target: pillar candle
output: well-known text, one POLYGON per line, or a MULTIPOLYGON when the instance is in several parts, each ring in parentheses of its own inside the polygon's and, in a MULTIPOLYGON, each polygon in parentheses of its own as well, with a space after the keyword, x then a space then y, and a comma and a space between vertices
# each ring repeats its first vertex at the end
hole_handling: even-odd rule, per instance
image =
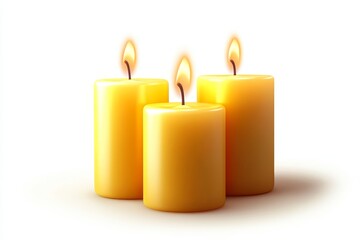
POLYGON ((237 41, 232 41, 229 50, 229 61, 234 69, 234 75, 215 75, 199 76, 197 84, 197 96, 199 102, 217 103, 225 106, 226 110, 226 189, 227 195, 250 195, 263 193, 271 191, 274 185, 274 78, 269 75, 236 75, 236 71, 235 67, 239 64, 240 60, 239 56, 240 48, 237 41), (230 51, 239 51, 234 53, 230 51))
MULTIPOLYGON (((143 124, 143 108, 147 103, 168 102, 168 81, 160 79, 142 79, 105 79, 95 81, 94 88, 94 138, 95 142, 94 146, 95 168, 95 191, 98 195, 109 198, 132 199, 141 199, 143 195, 143 134, 142 130, 143 124)), ((125 56, 128 67, 134 66, 134 56, 125 56)), ((134 52, 125 48, 125 52, 134 52)), ((131 77, 129 68, 129 78, 131 77)))
MULTIPOLYGON (((218 208, 224 205, 225 201, 225 108, 218 104, 196 103, 185 103, 182 90, 183 103, 168 103, 148 104, 144 109, 144 205, 150 208, 163 211, 184 212, 204 211, 218 208)), ((183 60, 181 66, 188 64, 188 60, 183 60)))

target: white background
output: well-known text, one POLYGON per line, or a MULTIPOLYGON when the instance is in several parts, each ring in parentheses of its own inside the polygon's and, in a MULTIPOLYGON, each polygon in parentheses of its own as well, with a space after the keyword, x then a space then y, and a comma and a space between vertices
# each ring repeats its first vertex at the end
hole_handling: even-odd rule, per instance
MULTIPOLYGON (((347 239, 359 239, 360 164, 359 91, 360 42, 359 29, 360 16, 356 1, 196 1, 92 1, 64 0, 60 1, 34 0, 6 0, 1 2, 1 74, 0 91, 1 180, 0 239, 131 239, 137 237, 160 239, 180 238, 233 239, 327 239, 331 237, 347 239), (276 188, 272 193, 253 197, 229 198, 225 207, 216 211, 192 214, 179 214, 158 212, 145 208, 141 201, 110 200, 96 196, 93 190, 93 84, 96 79, 108 77, 126 77, 119 66, 120 52, 126 38, 132 37, 137 44, 138 62, 134 77, 158 77, 172 81, 178 57, 185 52, 189 53, 193 65, 194 77, 203 74, 230 73, 225 62, 227 42, 234 33, 240 37, 243 49, 243 63, 238 73, 271 74, 275 76, 275 134, 276 188)), ((180 101, 175 90, 171 88, 171 100, 180 101)), ((194 89, 186 98, 195 102, 196 96, 194 89)))

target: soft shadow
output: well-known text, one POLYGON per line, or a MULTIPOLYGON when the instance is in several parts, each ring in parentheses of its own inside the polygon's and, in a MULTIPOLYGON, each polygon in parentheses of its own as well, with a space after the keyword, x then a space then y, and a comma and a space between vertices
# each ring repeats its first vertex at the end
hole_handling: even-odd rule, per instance
POLYGON ((330 185, 329 181, 326 177, 314 174, 287 171, 277 173, 275 180, 275 187, 272 192, 260 195, 232 197, 227 197, 225 206, 219 209, 211 211, 195 213, 177 213, 161 212, 149 209, 144 206, 142 200, 120 200, 104 198, 99 196, 94 193, 91 183, 85 179, 83 181, 63 180, 56 179, 38 182, 37 186, 38 192, 33 188, 31 189, 32 201, 38 205, 54 208, 60 208, 64 211, 91 219, 99 219, 106 222, 126 220, 128 222, 141 223, 154 226, 158 224, 182 226, 184 227, 199 226, 206 226, 213 224, 239 224, 237 223, 247 224, 261 221, 259 220, 272 221, 277 217, 287 215, 293 213, 311 211, 317 204, 321 204, 327 193, 330 185))
POLYGON ((275 178, 275 187, 273 191, 269 193, 258 195, 250 196, 228 197, 226 204, 222 211, 225 212, 236 212, 250 214, 254 213, 254 214, 258 213, 265 214, 270 213, 272 214, 286 211, 287 213, 292 210, 298 210, 315 201, 321 197, 326 190, 327 182, 322 178, 318 176, 300 173, 278 173, 275 178))
POLYGON ((329 183, 323 177, 302 173, 287 172, 277 174, 275 180, 275 187, 273 191, 265 194, 249 196, 227 197, 226 203, 224 207, 219 209, 204 212, 186 213, 158 212, 154 210, 148 209, 143 205, 141 200, 124 200, 108 199, 97 196, 95 193, 88 193, 94 201, 103 206, 101 210, 112 212, 116 209, 121 208, 123 212, 131 214, 141 214, 143 217, 148 216, 155 216, 172 217, 179 220, 186 219, 190 215, 196 219, 206 219, 211 222, 219 217, 224 220, 225 219, 231 220, 238 219, 248 220, 252 218, 280 215, 284 213, 287 214, 293 211, 301 210, 320 199, 329 183))

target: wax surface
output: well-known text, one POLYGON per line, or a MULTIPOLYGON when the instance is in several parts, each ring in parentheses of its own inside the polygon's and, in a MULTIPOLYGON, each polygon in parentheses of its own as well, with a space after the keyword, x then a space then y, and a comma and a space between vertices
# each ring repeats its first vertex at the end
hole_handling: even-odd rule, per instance
POLYGON ((272 190, 274 185, 274 80, 272 76, 264 75, 210 75, 208 76, 199 76, 197 84, 197 93, 199 102, 219 103, 225 106, 226 110, 226 187, 227 195, 248 195, 264 193, 272 190))
POLYGON ((203 211, 218 208, 224 205, 225 199, 225 111, 223 106, 215 104, 186 103, 184 106, 179 103, 145 105, 144 112, 144 205, 150 208, 165 211, 184 212, 203 211))
POLYGON ((95 81, 94 90, 94 137, 95 143, 94 147, 95 169, 95 192, 99 195, 110 198, 133 199, 141 199, 143 195, 143 155, 142 151, 143 140, 142 136, 143 118, 143 108, 147 103, 164 102, 168 102, 168 81, 159 79, 104 79, 95 81))

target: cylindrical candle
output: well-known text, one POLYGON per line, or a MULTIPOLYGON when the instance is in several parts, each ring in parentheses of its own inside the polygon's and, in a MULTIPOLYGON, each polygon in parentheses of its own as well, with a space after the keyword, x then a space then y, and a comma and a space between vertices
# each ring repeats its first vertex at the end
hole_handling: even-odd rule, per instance
POLYGON ((104 79, 95 81, 94 92, 94 124, 95 128, 94 137, 95 143, 94 147, 95 153, 95 190, 98 195, 111 198, 132 199, 141 199, 143 195, 143 134, 142 130, 143 126, 143 108, 147 103, 168 102, 168 81, 159 79, 104 79))
POLYGON ((197 94, 199 102, 217 103, 225 106, 226 110, 226 189, 227 195, 250 195, 263 193, 271 191, 274 185, 274 80, 272 76, 266 75, 210 75, 208 76, 199 76, 197 84, 197 94))
POLYGON ((225 200, 225 110, 223 106, 216 104, 194 103, 187 103, 183 105, 179 103, 160 103, 145 106, 144 113, 144 205, 150 208, 163 211, 183 212, 206 211, 224 206, 225 200))

